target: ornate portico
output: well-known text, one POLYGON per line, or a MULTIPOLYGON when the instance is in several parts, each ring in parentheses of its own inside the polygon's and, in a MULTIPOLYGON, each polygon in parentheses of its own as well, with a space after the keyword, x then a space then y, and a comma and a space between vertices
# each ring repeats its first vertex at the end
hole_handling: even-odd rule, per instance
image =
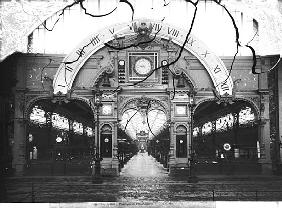
MULTIPOLYGON (((81 85, 77 80, 87 82, 87 80, 81 80, 80 77, 87 77, 91 78, 94 85, 89 82, 88 86, 82 86, 85 88, 94 87, 100 89, 104 95, 102 102, 103 106, 100 120, 110 125, 114 126, 115 122, 122 120, 122 112, 124 112, 132 100, 155 98, 161 102, 171 129, 170 137, 170 154, 169 165, 171 169, 187 167, 189 155, 191 154, 191 138, 190 127, 191 119, 188 104, 190 100, 188 94, 196 88, 196 83, 190 78, 188 65, 189 67, 191 57, 196 57, 206 68, 208 75, 219 95, 232 95, 233 83, 223 62, 217 57, 198 40, 193 36, 186 37, 187 33, 171 26, 157 22, 146 20, 139 20, 129 24, 122 24, 110 27, 85 39, 79 47, 66 57, 56 73, 53 84, 54 94, 59 92, 63 94, 81 85), (82 65, 91 57, 95 56, 100 58, 98 72, 92 77, 82 74, 86 72, 82 65), (182 64, 174 64, 169 66, 170 62, 177 58, 179 50, 182 46, 189 51, 183 54, 182 64), (181 127, 184 127, 186 132, 182 143, 177 142, 177 133, 181 127), (102 50, 106 43, 108 56, 102 54, 104 53, 97 54, 98 50, 102 50), (179 145, 184 147, 185 151, 181 155, 177 155, 179 145), (140 46, 133 49, 127 46, 134 45, 140 46), (152 72, 148 79, 142 80, 152 72), (143 68, 138 68, 139 61, 143 68), (106 107, 109 112, 103 112, 106 107), (174 82, 178 82, 175 89, 174 82), (125 48, 125 50, 117 50, 121 48, 125 48), (182 89, 179 92, 178 86, 182 89), (109 97, 116 97, 116 100, 109 97), (144 68, 144 64, 149 68, 144 68), (173 75, 169 72, 172 71, 173 75)), ((109 169, 114 160, 115 156, 113 154, 113 160, 107 159, 102 161, 102 169, 109 169)), ((117 137, 114 132, 118 131, 113 127, 113 147, 117 146, 117 137)), ((101 132, 101 129, 96 128, 96 132, 101 132)))
MULTIPOLYGON (((252 75, 248 74, 251 58, 239 58, 233 69, 235 73, 230 76, 226 66, 231 65, 232 57, 219 58, 208 49, 202 42, 192 35, 186 38, 186 32, 172 26, 149 20, 139 20, 133 22, 112 26, 90 36, 83 41, 80 45, 64 58, 56 57, 62 61, 60 65, 56 64, 50 65, 50 70, 45 76, 48 81, 54 76, 53 82, 43 82, 43 88, 38 88, 41 84, 36 78, 40 72, 30 68, 31 63, 27 60, 38 59, 37 64, 47 62, 48 58, 43 55, 38 58, 26 56, 23 60, 26 65, 26 80, 19 84, 30 91, 18 91, 17 96, 25 97, 24 108, 17 106, 17 117, 28 120, 30 111, 39 100, 50 99, 59 105, 70 100, 80 100, 88 106, 93 116, 95 134, 93 141, 94 154, 98 151, 101 157, 101 175, 119 175, 118 140, 118 128, 128 133, 125 125, 121 126, 124 113, 129 109, 133 109, 140 113, 145 115, 154 110, 163 111, 166 117, 166 122, 150 135, 149 141, 162 132, 162 128, 169 128, 169 151, 168 167, 171 174, 188 169, 188 160, 191 156, 192 151, 192 132, 193 113, 208 107, 201 104, 212 101, 223 103, 242 101, 250 104, 254 111, 260 126, 258 135, 261 149, 258 163, 262 165, 264 171, 269 173, 271 164, 269 150, 268 95, 264 93, 266 89, 263 79, 263 75, 252 75), (94 98, 98 89, 101 93, 100 108, 94 98), (181 47, 184 48, 179 60, 174 64, 169 65, 178 57, 181 47), (195 108, 190 108, 192 93, 195 101, 195 108), (129 48, 132 44, 137 46, 129 48)), ((15 138, 21 140, 15 142, 16 149, 21 151, 14 151, 15 158, 13 163, 18 172, 23 171, 27 158, 24 148, 19 147, 27 141, 21 136, 25 131, 25 124, 15 122, 15 138)), ((153 124, 145 121, 148 126, 153 124)), ((262 67, 259 61, 257 67, 262 67)))

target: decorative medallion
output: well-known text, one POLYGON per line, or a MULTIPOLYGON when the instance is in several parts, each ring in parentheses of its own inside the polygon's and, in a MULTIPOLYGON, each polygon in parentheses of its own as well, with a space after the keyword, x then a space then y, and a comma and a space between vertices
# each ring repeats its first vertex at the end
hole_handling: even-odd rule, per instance
POLYGON ((146 22, 142 22, 137 24, 137 22, 136 21, 133 25, 134 32, 137 33, 136 41, 138 45, 139 46, 143 49, 145 48, 150 44, 145 42, 150 42, 150 37, 149 37, 152 32, 153 27, 151 23, 147 24, 146 22))

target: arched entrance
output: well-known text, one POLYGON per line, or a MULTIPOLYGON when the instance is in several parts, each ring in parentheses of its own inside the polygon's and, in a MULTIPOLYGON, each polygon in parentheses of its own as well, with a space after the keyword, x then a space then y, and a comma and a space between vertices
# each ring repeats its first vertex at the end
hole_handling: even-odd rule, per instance
MULTIPOLYGON (((122 24, 114 27, 115 34, 110 34, 109 28, 85 40, 74 52, 70 54, 46 76, 47 81, 54 77, 53 83, 44 82, 44 93, 54 92, 51 97, 59 103, 63 101, 70 101, 77 98, 85 101, 89 119, 85 123, 93 124, 94 133, 92 151, 96 159, 101 159, 100 168, 102 175, 118 175, 120 167, 137 151, 143 148, 169 168, 171 174, 181 171, 187 171, 189 167, 189 160, 195 151, 195 145, 191 139, 194 126, 198 127, 203 120, 196 119, 200 108, 213 109, 213 105, 198 104, 203 100, 216 98, 219 100, 243 98, 246 94, 259 106, 262 99, 258 91, 257 75, 250 75, 248 70, 240 69, 240 73, 234 73, 233 78, 238 80, 237 74, 245 73, 248 79, 244 80, 243 76, 239 76, 247 87, 244 92, 238 92, 235 96, 232 80, 222 60, 210 51, 197 39, 192 35, 188 37, 188 42, 184 40, 186 33, 168 25, 146 20, 132 22, 132 27, 122 24), (150 129, 146 131, 136 131, 132 136, 127 130, 131 126, 121 122, 125 119, 127 122, 134 113, 149 127, 154 126, 158 131, 152 133, 150 129), (155 118, 160 117, 164 112, 165 122, 150 121, 150 114, 155 114, 155 118), (167 65, 176 59, 182 46, 184 47, 179 59, 175 64, 167 65), (149 142, 142 141, 133 142, 136 138, 149 137, 149 142), (149 39, 149 43, 140 43, 140 40, 149 39), (139 44, 138 47, 131 47, 133 44, 139 44), (196 110, 194 110, 195 105, 199 105, 196 110), (193 117, 197 120, 193 122, 193 117)), ((40 97, 41 91, 36 88, 37 84, 43 85, 35 79, 40 71, 27 69, 28 76, 27 88, 38 90, 34 92, 23 92, 25 97, 40 97)), ((67 104, 62 103, 70 113, 76 114, 76 107, 68 109, 67 104)), ((263 125, 256 131, 264 133, 263 138, 267 138, 268 132, 263 130, 263 125)), ((233 58, 226 58, 225 62, 230 63, 233 58)), ((261 112, 257 112, 257 116, 262 121, 261 112)), ((16 127, 21 130, 23 129, 19 123, 16 127)), ((59 136, 63 141, 64 134, 59 136)), ((240 87, 237 81, 235 87, 240 87)), ((267 118, 267 112, 263 118, 267 118)), ((267 103, 266 97, 263 102, 267 103)), ((200 149, 196 153, 200 154, 200 149)))
POLYGON ((26 135, 26 158, 27 162, 25 174, 29 175, 90 175, 91 171, 91 165, 93 154, 94 130, 93 114, 91 108, 84 102, 77 100, 70 100, 66 102, 58 103, 49 98, 34 101, 33 104, 29 106, 29 110, 27 111, 28 119, 26 135))
MULTIPOLYGON (((128 144, 132 144, 133 146, 129 152, 129 155, 123 160, 119 160, 122 166, 127 162, 130 157, 137 153, 137 151, 142 153, 147 152, 154 157, 160 160, 160 154, 156 152, 155 146, 152 146, 156 140, 160 145, 164 139, 158 141, 158 138, 167 125, 168 121, 169 114, 168 110, 165 106, 160 100, 154 99, 149 96, 140 94, 130 99, 124 104, 120 110, 120 134, 118 134, 118 138, 122 138, 123 134, 132 139, 126 141, 128 144)), ((120 139, 119 144, 124 144, 125 139, 120 139)), ((162 160, 162 163, 167 167, 167 160, 162 160)), ((162 156, 168 158, 168 151, 165 154, 163 152, 162 156)), ((166 149, 169 150, 169 142, 167 143, 166 149)), ((122 153, 121 149, 118 150, 122 153)), ((168 137, 167 141, 169 141, 168 137)), ((122 147, 122 145, 119 146, 122 147)))
MULTIPOLYGON (((232 95, 233 83, 231 77, 223 62, 198 39, 194 36, 190 34, 188 38, 188 32, 187 32, 164 23, 151 20, 146 20, 142 19, 129 23, 131 24, 125 23, 109 27, 95 34, 93 34, 88 37, 71 53, 67 55, 57 71, 53 83, 54 93, 56 94, 60 92, 65 94, 72 89, 75 80, 81 68, 90 57, 94 53, 106 46, 110 48, 112 53, 116 50, 116 52, 125 49, 130 48, 135 45, 139 46, 137 51, 127 51, 127 60, 121 59, 117 60, 118 62, 111 60, 113 63, 107 65, 107 70, 112 67, 118 65, 119 72, 128 71, 130 76, 124 80, 120 80, 122 84, 125 81, 134 82, 142 80, 148 73, 150 69, 130 71, 130 64, 135 63, 135 58, 142 57, 139 63, 143 63, 147 62, 146 66, 155 70, 160 64, 158 59, 159 53, 153 50, 145 51, 143 50, 154 43, 162 44, 166 49, 171 49, 171 53, 167 54, 170 58, 161 64, 165 65, 173 60, 177 57, 177 51, 172 48, 173 44, 183 47, 187 50, 200 61, 207 71, 215 89, 217 90, 219 95, 232 95), (143 42, 145 44, 139 44, 143 42)), ((153 81, 157 80, 158 74, 154 73, 149 80, 153 81)), ((189 60, 189 57, 184 58, 185 60, 189 60)), ((100 56, 100 60, 105 57, 100 56)))
POLYGON ((194 115, 193 141, 197 162, 197 173, 200 174, 212 173, 225 174, 240 174, 261 173, 261 166, 259 161, 262 156, 261 147, 262 145, 260 140, 258 120, 258 114, 257 110, 251 103, 244 100, 237 100, 230 102, 225 102, 221 103, 215 100, 202 102, 196 109, 194 115))
MULTIPOLYGON (((98 91, 102 94, 99 107, 94 97, 93 104, 97 107, 98 123, 96 127, 96 146, 100 155, 102 142, 100 134, 102 125, 107 124, 112 125, 113 137, 113 151, 112 158, 103 158, 101 165, 102 174, 109 175, 116 175, 119 164, 119 146, 118 137, 119 121, 123 119, 121 113, 133 99, 141 104, 141 110, 144 103, 153 98, 163 106, 167 118, 170 135, 164 151, 163 157, 170 159, 165 159, 172 173, 188 167, 188 159, 191 153, 191 132, 190 128, 191 118, 189 105, 191 94, 196 86, 201 86, 192 79, 193 73, 190 67, 190 63, 195 62, 204 69, 203 80, 206 86, 213 86, 220 96, 232 95, 233 82, 223 62, 208 49, 202 42, 192 35, 186 38, 187 32, 163 23, 149 20, 139 20, 133 22, 129 25, 125 24, 116 25, 92 35, 84 40, 81 45, 65 58, 56 73, 53 83, 54 93, 58 93, 64 96, 71 92, 80 94, 82 89, 91 89, 94 94, 98 91), (181 55, 181 61, 171 66, 167 65, 176 58, 181 47, 185 48, 181 55), (181 136, 179 132, 180 126, 186 129, 186 133, 181 136), (94 69, 91 73, 87 65, 94 62, 94 69), (131 48, 132 44, 137 44, 139 47, 131 48), (148 43, 141 43, 143 40, 148 43)), ((158 136, 151 132, 152 138, 158 136)), ((131 135, 134 141, 135 135, 131 135)), ((149 105, 157 104, 153 102, 149 105)))

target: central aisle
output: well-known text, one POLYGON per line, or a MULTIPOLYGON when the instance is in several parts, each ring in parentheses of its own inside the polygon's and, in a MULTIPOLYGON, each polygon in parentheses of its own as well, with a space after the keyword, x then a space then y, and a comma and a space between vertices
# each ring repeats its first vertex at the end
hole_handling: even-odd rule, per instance
POLYGON ((122 176, 131 177, 158 177, 162 176, 167 175, 167 171, 163 167, 163 165, 158 162, 151 156, 146 152, 144 153, 140 153, 139 151, 139 153, 131 158, 121 171, 120 175, 122 176))

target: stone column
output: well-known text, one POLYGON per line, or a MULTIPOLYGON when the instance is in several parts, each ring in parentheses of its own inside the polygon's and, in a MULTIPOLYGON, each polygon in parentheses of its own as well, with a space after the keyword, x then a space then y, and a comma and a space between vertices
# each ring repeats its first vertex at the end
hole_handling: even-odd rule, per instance
POLYGON ((271 153, 270 142, 271 144, 270 135, 270 129, 269 110, 269 96, 267 95, 263 95, 264 99, 261 102, 261 119, 258 128, 260 138, 259 138, 261 154, 261 158, 259 159, 259 163, 261 163, 262 167, 262 174, 267 175, 272 174, 272 167, 271 156, 270 151, 271 153))
POLYGON ((26 121, 24 117, 24 93, 19 91, 16 91, 15 96, 15 111, 14 118, 15 116, 14 129, 14 139, 12 149, 13 155, 12 166, 15 170, 15 175, 23 175, 24 173, 24 169, 26 162, 26 121))
POLYGON ((174 127, 174 122, 171 122, 170 125, 170 145, 169 160, 168 165, 169 163, 169 168, 173 167, 175 165, 176 161, 175 162, 176 156, 176 144, 174 127))
POLYGON ((194 128, 193 125, 193 109, 190 107, 188 107, 188 124, 186 128, 187 132, 187 158, 191 158, 191 155, 193 151, 194 146, 192 146, 193 144, 192 138, 193 128, 194 128))
MULTIPOLYGON (((279 125, 279 134, 278 132, 279 138, 277 139, 278 144, 279 158, 280 173, 282 173, 282 114, 281 116, 282 110, 282 65, 281 60, 277 68, 273 70, 277 70, 278 74, 278 105, 279 111, 278 109, 279 125)), ((282 1, 280 4, 280 9, 282 13, 282 1)))
POLYGON ((118 143, 117 139, 118 135, 117 137, 118 126, 118 122, 114 122, 114 127, 112 137, 112 164, 113 174, 116 176, 120 175, 119 174, 119 161, 117 156, 118 154, 118 143))

